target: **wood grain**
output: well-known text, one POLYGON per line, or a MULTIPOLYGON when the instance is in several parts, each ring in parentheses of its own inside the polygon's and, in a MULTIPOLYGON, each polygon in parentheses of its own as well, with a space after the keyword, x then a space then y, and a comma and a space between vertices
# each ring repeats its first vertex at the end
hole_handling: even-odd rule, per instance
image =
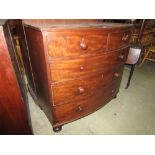
POLYGON ((99 34, 94 32, 94 33, 87 31, 89 32, 82 33, 78 33, 78 31, 72 33, 56 32, 58 33, 48 33, 47 36, 47 40, 49 56, 55 57, 60 56, 76 56, 88 54, 93 54, 105 51, 107 46, 107 41, 108 33, 103 34, 101 33, 99 34), (84 46, 82 46, 83 44, 84 46), (85 46, 85 48, 83 47, 85 46))
POLYGON ((128 31, 119 32, 115 33, 111 33, 109 39, 108 49, 111 50, 120 48, 129 44, 130 38, 130 33, 131 33, 128 29, 128 31))
POLYGON ((71 80, 66 82, 60 82, 56 84, 50 86, 53 91, 54 106, 55 105, 57 105, 67 103, 71 101, 75 101, 83 98, 87 96, 88 97, 96 92, 97 90, 102 89, 103 89, 103 87, 110 85, 113 81, 117 82, 121 82, 120 81, 122 74, 123 69, 123 65, 121 65, 118 69, 118 67, 113 69, 106 72, 95 74, 95 76, 90 76, 86 78, 78 79, 71 80), (117 78, 115 75, 117 72, 119 75, 117 78))
POLYGON ((50 64, 51 78, 51 82, 55 82, 68 80, 83 76, 94 74, 100 71, 101 72, 105 72, 111 68, 111 69, 117 65, 122 64, 120 63, 124 64, 125 61, 128 53, 128 46, 127 48, 115 51, 116 52, 108 52, 104 54, 98 56, 90 57, 80 57, 72 59, 66 59, 56 60, 50 61, 49 66, 50 64))
POLYGON ((0 28, 0 134, 10 134, 8 135, 14 134, 18 135, 19 134, 32 134, 32 132, 30 126, 30 122, 28 122, 28 108, 27 101, 28 103, 27 95, 25 91, 25 87, 22 80, 22 77, 19 66, 18 67, 19 62, 18 61, 17 56, 14 50, 15 49, 12 40, 10 32, 7 26, 5 25, 1 25, 0 28))
POLYGON ((124 64, 128 55, 130 34, 131 26, 127 25, 115 24, 106 25, 102 24, 75 23, 63 25, 58 23, 56 24, 44 22, 46 23, 25 23, 24 26, 25 35, 28 45, 34 78, 36 84, 38 101, 49 120, 53 126, 55 132, 61 130, 61 126, 72 121, 83 117, 95 111, 103 106, 111 100, 117 95, 121 81, 123 72, 124 64))
POLYGON ((103 106, 107 103, 112 99, 113 99, 118 92, 120 83, 116 82, 117 83, 111 83, 111 85, 102 89, 103 90, 96 91, 96 94, 93 95, 83 99, 79 101, 76 101, 76 100, 70 103, 54 107, 55 111, 56 119, 56 125, 64 124, 75 120, 85 116, 93 112, 94 112, 103 106))

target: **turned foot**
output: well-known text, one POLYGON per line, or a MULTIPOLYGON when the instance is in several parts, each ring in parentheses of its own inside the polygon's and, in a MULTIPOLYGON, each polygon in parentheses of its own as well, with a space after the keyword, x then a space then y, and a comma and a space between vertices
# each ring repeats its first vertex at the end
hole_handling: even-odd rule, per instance
POLYGON ((38 105, 41 110, 42 110, 44 109, 40 106, 42 105, 38 105))
POLYGON ((115 95, 114 98, 117 98, 117 95, 115 95))
POLYGON ((53 131, 56 132, 60 132, 62 130, 62 126, 56 126, 58 127, 53 127, 53 131))

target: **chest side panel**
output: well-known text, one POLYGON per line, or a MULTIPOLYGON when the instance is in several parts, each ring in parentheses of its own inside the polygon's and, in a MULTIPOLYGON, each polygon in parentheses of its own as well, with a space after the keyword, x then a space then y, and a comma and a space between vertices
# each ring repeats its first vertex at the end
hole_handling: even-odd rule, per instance
POLYGON ((44 40, 42 32, 38 30, 29 27, 25 27, 25 33, 27 41, 29 53, 30 53, 30 58, 32 66, 33 73, 36 86, 36 90, 37 102, 43 109, 48 116, 49 120, 52 122, 53 120, 51 108, 52 101, 49 94, 50 94, 49 84, 48 75, 48 70, 47 66, 45 48, 44 44, 44 40))

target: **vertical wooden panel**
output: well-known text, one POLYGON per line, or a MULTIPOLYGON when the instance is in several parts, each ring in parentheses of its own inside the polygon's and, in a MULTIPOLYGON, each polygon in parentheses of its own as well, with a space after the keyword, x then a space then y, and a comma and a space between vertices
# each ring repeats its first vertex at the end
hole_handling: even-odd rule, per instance
POLYGON ((27 112, 28 108, 26 104, 28 100, 27 99, 26 91, 24 90, 25 88, 23 84, 23 81, 19 81, 22 77, 20 74, 20 70, 18 64, 18 60, 13 50, 14 48, 12 43, 11 36, 9 32, 7 27, 0 26, 0 134, 32 134, 28 120, 27 112), (16 73, 19 73, 18 77, 17 78, 16 73), (17 67, 16 69, 13 67, 17 67), (23 88, 23 90, 20 89, 23 88), (5 34, 4 32, 5 29, 5 34))

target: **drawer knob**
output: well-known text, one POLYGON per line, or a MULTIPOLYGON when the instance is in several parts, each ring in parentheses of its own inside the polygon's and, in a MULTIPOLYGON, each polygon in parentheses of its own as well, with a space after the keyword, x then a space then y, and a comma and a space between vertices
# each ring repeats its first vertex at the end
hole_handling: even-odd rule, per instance
POLYGON ((85 68, 82 66, 81 65, 80 70, 83 70, 85 68))
POLYGON ((119 77, 119 73, 114 73, 115 78, 116 77, 119 77))
POLYGON ((79 94, 80 93, 84 93, 85 91, 86 90, 82 87, 78 87, 79 94))
POLYGON ((83 50, 87 50, 88 47, 86 43, 85 42, 81 42, 80 45, 80 46, 83 50))
POLYGON ((79 106, 78 109, 81 113, 83 111, 82 107, 79 106))
POLYGON ((127 34, 123 36, 122 39, 124 41, 126 41, 128 39, 129 35, 127 34))
POLYGON ((124 59, 124 55, 119 55, 118 59, 119 58, 120 59, 124 59))

